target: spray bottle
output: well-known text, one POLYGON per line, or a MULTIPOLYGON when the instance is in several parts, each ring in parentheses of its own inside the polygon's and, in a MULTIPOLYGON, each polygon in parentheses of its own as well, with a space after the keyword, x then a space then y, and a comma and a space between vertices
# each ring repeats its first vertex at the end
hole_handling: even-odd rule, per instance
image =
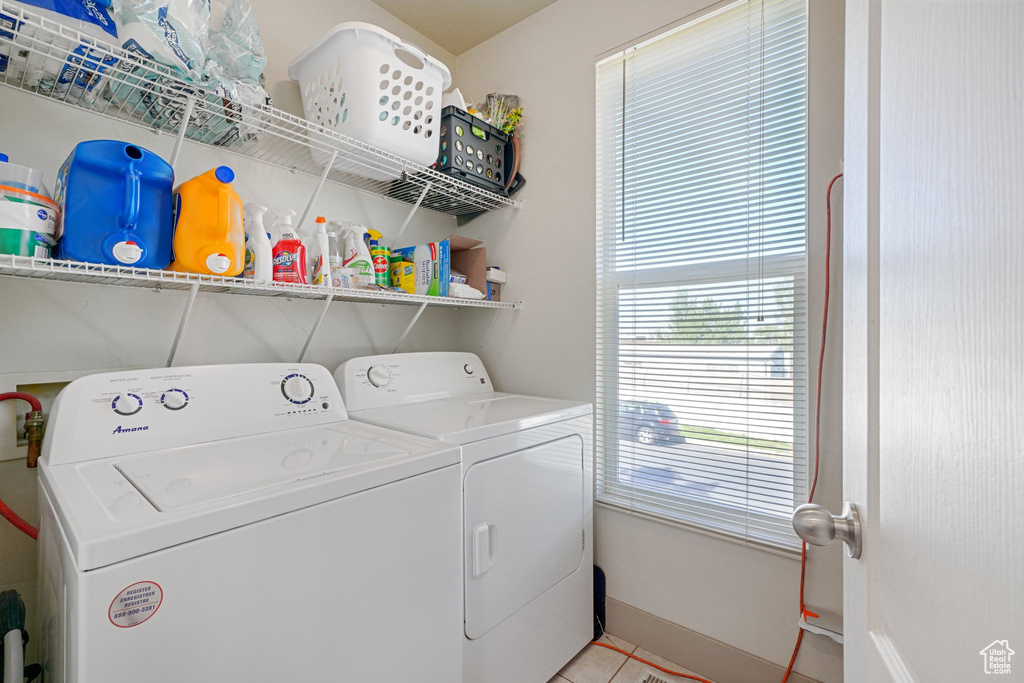
POLYGON ((273 248, 273 281, 295 284, 307 284, 306 251, 292 224, 292 219, 295 215, 294 211, 285 207, 279 207, 272 210, 278 218, 277 227, 280 232, 280 238, 273 248))
POLYGON ((244 278, 260 282, 268 282, 273 280, 273 264, 272 247, 269 234, 265 229, 263 217, 268 209, 258 204, 246 204, 245 208, 247 219, 246 227, 248 232, 248 237, 246 253, 246 266, 243 274, 244 278))
POLYGON ((326 229, 326 218, 317 216, 315 224, 315 231, 313 243, 310 250, 312 254, 312 285, 332 286, 332 280, 329 239, 326 229))

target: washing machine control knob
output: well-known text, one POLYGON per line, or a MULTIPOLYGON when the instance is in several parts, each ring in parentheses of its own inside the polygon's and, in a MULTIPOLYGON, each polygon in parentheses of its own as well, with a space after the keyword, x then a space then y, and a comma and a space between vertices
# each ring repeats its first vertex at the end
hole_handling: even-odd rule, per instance
POLYGON ((390 382, 392 378, 390 372, 387 368, 379 366, 371 366, 367 372, 367 378, 372 385, 379 388, 386 387, 390 382))
POLYGON ((142 409, 142 399, 136 394, 126 392, 122 392, 113 400, 112 405, 113 410, 117 413, 124 416, 136 414, 142 409))
POLYGON ((308 402, 313 398, 314 388, 312 382, 305 376, 297 373, 289 375, 282 381, 281 388, 284 395, 291 403, 298 404, 303 404, 308 402))
POLYGON ((471 375, 475 373, 475 366, 471 363, 469 363, 464 365, 464 370, 467 374, 471 375))
POLYGON ((188 398, 186 394, 179 389, 170 389, 162 394, 161 401, 165 408, 172 410, 179 410, 185 407, 188 402, 188 398))

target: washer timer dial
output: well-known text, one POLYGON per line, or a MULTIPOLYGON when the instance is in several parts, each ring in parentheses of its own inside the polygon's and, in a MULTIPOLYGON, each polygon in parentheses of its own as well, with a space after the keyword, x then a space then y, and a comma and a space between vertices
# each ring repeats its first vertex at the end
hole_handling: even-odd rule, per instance
POLYGON ((392 378, 389 369, 383 366, 371 366, 367 372, 367 378, 374 387, 383 388, 389 384, 392 378))
POLYGON ((310 379, 304 375, 295 373, 289 375, 282 381, 281 386, 282 393, 289 402, 300 405, 307 403, 312 399, 314 392, 314 386, 310 379))

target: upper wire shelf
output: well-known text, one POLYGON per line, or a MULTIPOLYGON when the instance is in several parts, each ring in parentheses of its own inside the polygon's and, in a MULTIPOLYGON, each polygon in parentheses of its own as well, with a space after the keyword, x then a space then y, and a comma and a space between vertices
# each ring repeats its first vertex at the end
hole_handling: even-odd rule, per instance
POLYGON ((0 19, 0 84, 28 91, 45 98, 84 109, 109 118, 172 134, 179 134, 191 99, 194 103, 185 129, 185 139, 314 177, 321 177, 331 157, 336 159, 326 180, 413 205, 422 197, 419 206, 443 214, 462 215, 521 205, 518 201, 474 186, 261 103, 256 103, 188 81, 169 68, 96 39, 0 0, 0 13, 14 20, 0 19), (84 57, 72 54, 76 46, 83 46, 84 57))

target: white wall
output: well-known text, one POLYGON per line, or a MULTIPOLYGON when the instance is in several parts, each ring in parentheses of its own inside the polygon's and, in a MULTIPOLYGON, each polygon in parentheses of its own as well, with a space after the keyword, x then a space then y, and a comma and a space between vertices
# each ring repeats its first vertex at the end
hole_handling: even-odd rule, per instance
MULTIPOLYGON (((159 292, 78 284, 0 279, 0 391, 13 390, 15 384, 36 377, 48 378, 65 372, 163 365, 186 298, 185 292, 159 292)), ((295 360, 321 307, 320 302, 200 294, 179 349, 176 365, 295 360)), ((57 169, 77 142, 103 138, 130 141, 168 158, 174 139, 134 125, 120 124, 4 87, 0 92, 0 149, 15 162, 43 170, 51 189, 57 169)), ((297 87, 286 77, 287 63, 331 25, 348 20, 372 21, 419 44, 453 66, 454 58, 367 0, 302 0, 287 3, 253 0, 268 54, 267 87, 279 105, 301 115, 297 87)), ((333 369, 344 360, 357 355, 390 352, 416 309, 410 307, 334 303, 305 358, 333 369)), ((186 143, 177 176, 184 180, 222 163, 237 171, 236 188, 245 202, 258 199, 269 206, 286 205, 302 210, 316 179, 250 162, 241 157, 186 143)), ((355 221, 393 235, 408 213, 409 206, 329 184, 312 210, 320 214, 355 221)), ((13 588, 21 592, 29 607, 29 662, 34 659, 38 631, 35 626, 35 543, 0 519, 0 590, 13 588)), ((36 523, 36 472, 24 467, 25 449, 15 447, 13 432, 1 431, 11 438, 0 442, 0 498, 32 523, 36 523)), ((401 350, 450 350, 456 347, 459 316, 480 313, 486 318, 502 312, 427 310, 401 350)), ((457 226, 453 218, 421 210, 407 231, 409 240, 441 239, 457 226)), ((10 401, 0 404, 0 419, 9 425, 27 406, 10 401)))
MULTIPOLYGON (((709 0, 650 0, 639 4, 617 0, 561 0, 459 57, 457 83, 471 101, 495 91, 521 95, 525 108, 523 210, 518 214, 495 214, 478 219, 460 232, 487 239, 488 263, 505 266, 510 276, 502 296, 526 301, 525 309, 514 317, 465 318, 459 331, 463 349, 480 354, 501 389, 592 401, 595 397, 595 234, 594 67, 597 56, 703 8, 709 0)), ((596 561, 606 571, 608 596, 785 666, 797 634, 799 561, 599 507, 596 516, 596 561)), ((824 233, 824 191, 829 178, 838 171, 842 152, 843 72, 843 2, 810 0, 810 283, 810 354, 816 361, 821 322, 824 233)), ((816 501, 838 510, 841 498, 841 254, 838 233, 833 242, 833 280, 829 351, 824 376, 821 476, 816 501)), ((832 547, 811 551, 807 593, 809 605, 841 613, 841 549, 832 547)), ((819 635, 806 637, 796 670, 825 681, 842 680, 841 649, 819 635)), ((841 207, 841 190, 832 201, 841 207)))

